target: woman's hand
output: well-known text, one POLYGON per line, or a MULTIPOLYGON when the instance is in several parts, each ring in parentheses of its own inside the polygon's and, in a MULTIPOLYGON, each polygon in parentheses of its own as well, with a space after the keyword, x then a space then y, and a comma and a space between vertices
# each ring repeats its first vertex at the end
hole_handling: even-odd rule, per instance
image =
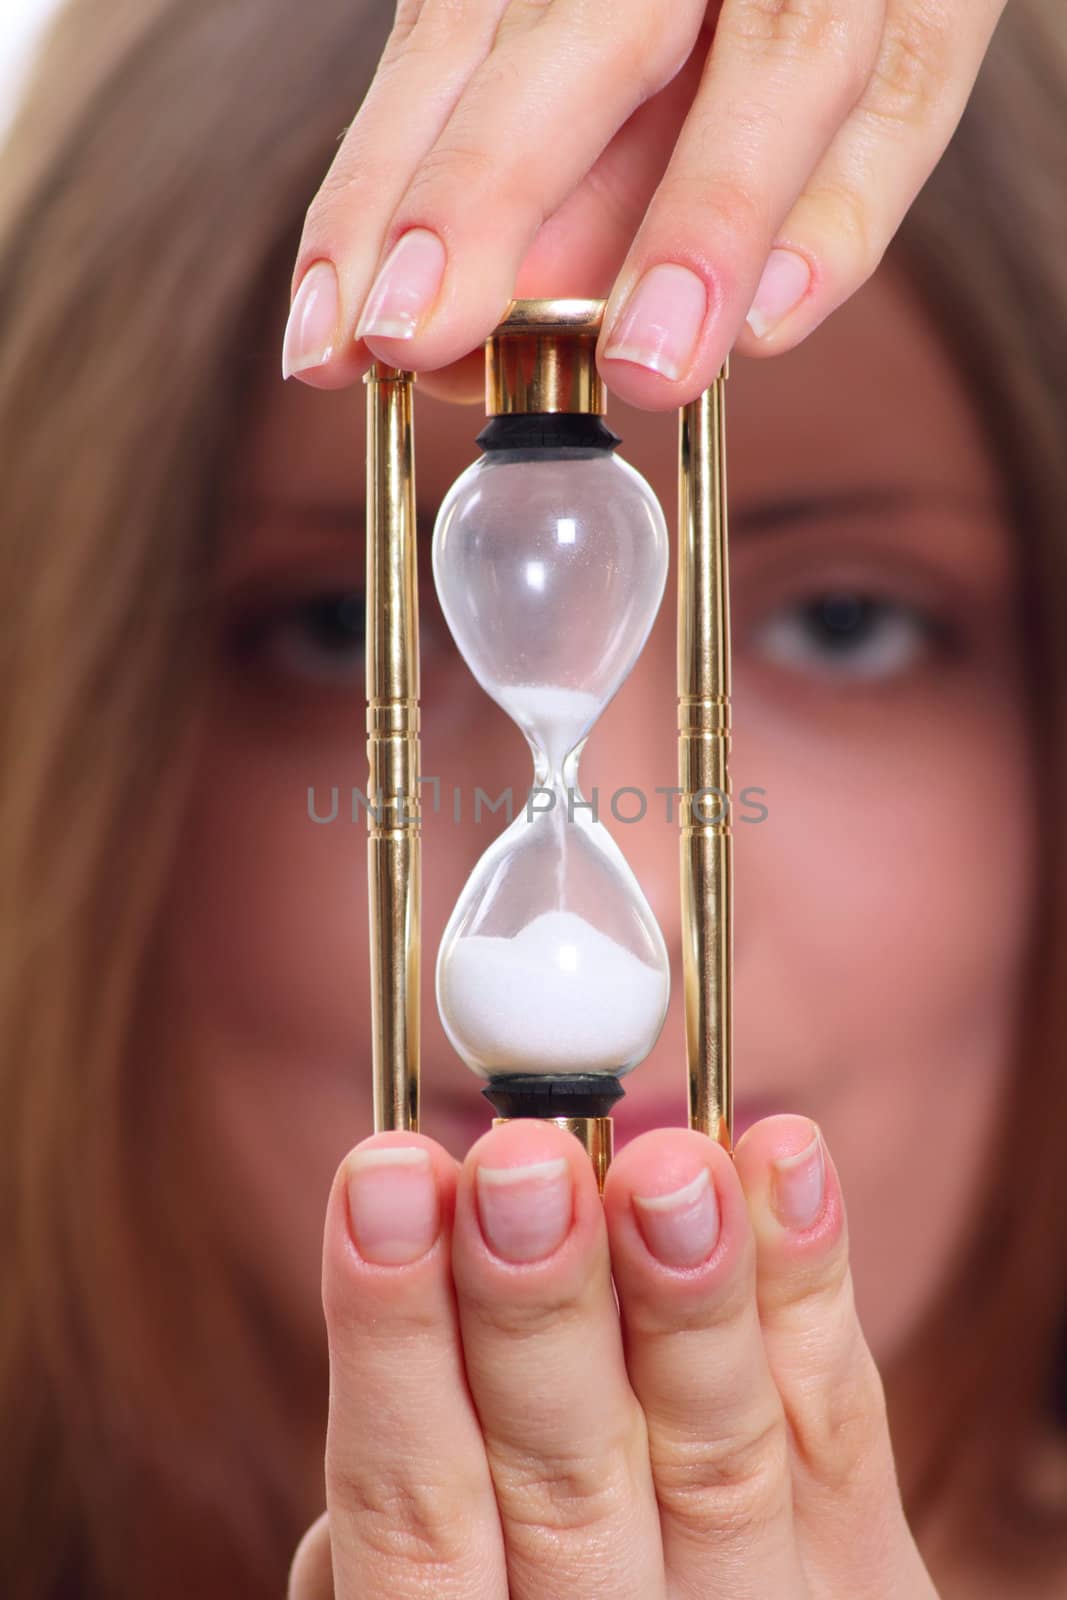
MULTIPOLYGON (((608 386, 624 400, 651 409, 677 407, 708 387, 729 349, 772 354, 794 346, 868 278, 957 124, 1005 0, 613 0, 399 0, 396 21, 373 84, 309 210, 296 265, 282 371, 324 388, 349 384, 371 357, 425 373, 458 362, 483 343, 514 294, 610 296, 597 355, 608 386)), ((462 391, 463 373, 444 385, 462 391)))
POLYGON ((380 1134, 357 1146, 334 1182, 325 1230, 324 1295, 331 1359, 331 1399, 326 1461, 327 1514, 303 1540, 293 1566, 289 1600, 752 1600, 937 1600, 902 1513, 885 1417, 882 1384, 854 1313, 842 1192, 818 1134, 804 1118, 780 1115, 754 1126, 730 1156, 704 1136, 681 1128, 645 1134, 623 1149, 610 1170, 602 1205, 588 1160, 570 1133, 530 1121, 509 1123, 480 1138, 460 1167, 428 1137, 380 1134))

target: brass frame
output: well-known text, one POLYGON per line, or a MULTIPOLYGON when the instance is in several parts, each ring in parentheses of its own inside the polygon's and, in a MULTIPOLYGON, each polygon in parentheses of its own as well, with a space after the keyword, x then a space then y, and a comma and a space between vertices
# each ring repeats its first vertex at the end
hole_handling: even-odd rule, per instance
MULTIPOLYGON (((367 718, 369 774, 368 849, 375 1129, 419 1128, 420 837, 419 776, 419 667, 412 375, 376 364, 367 376, 367 718)), ((732 1147, 732 835, 729 815, 730 637, 726 496, 724 367, 710 389, 680 412, 678 582, 678 691, 681 899, 689 1125, 732 1147)), ((547 354, 539 380, 523 378, 523 393, 542 396, 538 409, 559 410, 564 396, 581 392, 582 409, 599 409, 599 391, 564 354, 569 339, 591 355, 603 313, 603 302, 513 302, 488 346, 508 349, 500 365, 519 372, 513 350, 526 338, 547 354)), ((553 1119, 579 1137, 594 1163, 601 1189, 612 1152, 611 1117, 553 1119)), ((502 403, 489 361, 488 410, 502 403)))
POLYGON ((603 313, 603 301, 574 299, 570 300, 522 300, 513 302, 507 314, 486 343, 486 415, 571 413, 602 414, 606 409, 606 392, 595 361, 595 348, 603 313))
POLYGON ((725 364, 711 388, 682 410, 680 420, 678 582, 678 699, 682 932, 689 1125, 732 1148, 732 995, 733 875, 729 772, 731 671, 725 435, 725 387, 729 364, 725 364))
POLYGON ((372 1012, 372 1052, 375 1131, 418 1128, 420 1089, 421 850, 419 728, 419 647, 412 374, 375 364, 367 375, 366 632, 366 662, 368 786, 368 879, 372 1012))

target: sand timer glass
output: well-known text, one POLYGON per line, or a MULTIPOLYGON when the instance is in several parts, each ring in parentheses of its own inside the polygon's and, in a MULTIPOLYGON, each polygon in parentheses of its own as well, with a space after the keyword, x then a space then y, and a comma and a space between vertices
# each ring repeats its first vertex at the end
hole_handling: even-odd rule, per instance
MULTIPOLYGON (((618 845, 579 790, 578 762, 585 740, 640 654, 661 601, 668 569, 668 536, 662 512, 648 484, 617 455, 594 357, 601 301, 516 301, 486 346, 488 424, 477 439, 483 456, 461 474, 439 509, 433 541, 434 578, 445 617, 471 672, 526 736, 533 756, 533 784, 525 806, 480 859, 458 900, 438 951, 435 989, 446 1033, 501 1118, 533 1116, 556 1120, 582 1139, 602 1182, 611 1154, 611 1106, 624 1093, 621 1081, 652 1049, 666 1015, 670 977, 664 937, 618 845)), ((411 375, 375 366, 368 377, 368 472, 367 631, 370 895, 376 1128, 418 1126, 419 855, 418 667, 411 375)), ((724 369, 715 386, 682 412, 679 549, 679 799, 683 957, 690 1122, 730 1145, 731 847, 728 800, 729 670, 723 419, 724 369)))
POLYGON ((433 536, 434 577, 445 618, 470 669, 526 736, 534 757, 534 785, 525 808, 480 860, 461 895, 439 948, 436 996, 445 1030, 463 1061, 489 1081, 483 1091, 501 1115, 560 1118, 597 1147, 610 1129, 603 1121, 623 1087, 617 1080, 647 1056, 661 1029, 669 998, 669 964, 664 940, 639 885, 610 833, 579 792, 577 766, 582 744, 640 654, 660 604, 667 576, 668 538, 662 511, 648 483, 614 453, 618 440, 603 423, 604 393, 594 365, 595 306, 580 301, 562 308, 556 303, 521 303, 489 341, 489 425, 479 437, 484 456, 458 479, 441 506, 433 536))

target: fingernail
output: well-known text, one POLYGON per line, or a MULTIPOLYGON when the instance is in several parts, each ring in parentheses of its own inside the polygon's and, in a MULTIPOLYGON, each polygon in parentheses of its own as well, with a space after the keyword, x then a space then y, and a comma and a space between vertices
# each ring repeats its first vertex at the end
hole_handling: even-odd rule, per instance
POLYGON ((403 1264, 417 1260, 429 1250, 437 1236, 439 1224, 438 1196, 429 1154, 423 1147, 388 1145, 356 1151, 348 1160, 347 1189, 351 1228, 359 1253, 372 1264, 403 1264))
POLYGON ((335 344, 339 314, 339 295, 336 271, 331 262, 323 260, 313 264, 304 275, 291 306, 283 340, 282 371, 283 378, 320 365, 329 359, 335 344))
POLYGON ((571 1225, 573 1202, 572 1183, 569 1164, 564 1157, 505 1168, 479 1166, 477 1173, 477 1200, 481 1227, 487 1243, 494 1253, 510 1262, 530 1262, 548 1256, 561 1244, 571 1225))
POLYGON ((413 337, 421 320, 437 296, 446 264, 445 248, 441 240, 427 229, 411 229, 397 241, 382 267, 370 291, 356 331, 357 338, 374 337, 405 339, 413 337))
POLYGON ((676 264, 660 264, 648 270, 640 280, 615 322, 604 350, 605 358, 632 362, 673 380, 680 379, 693 360, 707 310, 707 295, 703 281, 691 270, 676 264))
POLYGON ((805 296, 811 284, 811 273, 809 265, 803 257, 794 251, 776 247, 770 253, 746 319, 747 324, 758 337, 765 337, 774 330, 805 296))
POLYGON ((665 1194, 633 1197, 639 1228, 650 1251, 665 1265, 677 1267, 691 1267, 699 1264, 711 1254, 720 1233, 720 1215, 716 1193, 708 1168, 704 1167, 685 1186, 665 1194))
POLYGON ((773 1181, 772 1202, 780 1221, 789 1228, 802 1231, 814 1225, 823 1208, 825 1189, 825 1165, 823 1147, 819 1130, 813 1126, 815 1134, 809 1144, 796 1154, 780 1157, 772 1162, 773 1181))

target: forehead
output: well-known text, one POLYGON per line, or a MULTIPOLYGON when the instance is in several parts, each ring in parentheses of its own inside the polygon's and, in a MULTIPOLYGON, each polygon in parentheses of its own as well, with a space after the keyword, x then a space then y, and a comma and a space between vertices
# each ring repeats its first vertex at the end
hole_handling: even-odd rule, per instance
MULTIPOLYGON (((801 491, 878 484, 996 494, 995 470, 968 393, 933 325, 904 278, 889 264, 796 350, 770 360, 733 360, 728 395, 730 493, 735 502, 801 491)), ((343 391, 317 391, 297 382, 283 383, 279 374, 258 395, 236 465, 236 483, 261 497, 282 500, 310 496, 332 505, 354 504, 362 498, 364 385, 343 391)), ((434 506, 460 469, 478 454, 474 440, 484 421, 481 407, 449 405, 417 393, 416 428, 419 503, 434 506)), ((609 401, 609 422, 623 437, 623 455, 648 476, 667 504, 674 494, 677 413, 646 414, 609 401)))

